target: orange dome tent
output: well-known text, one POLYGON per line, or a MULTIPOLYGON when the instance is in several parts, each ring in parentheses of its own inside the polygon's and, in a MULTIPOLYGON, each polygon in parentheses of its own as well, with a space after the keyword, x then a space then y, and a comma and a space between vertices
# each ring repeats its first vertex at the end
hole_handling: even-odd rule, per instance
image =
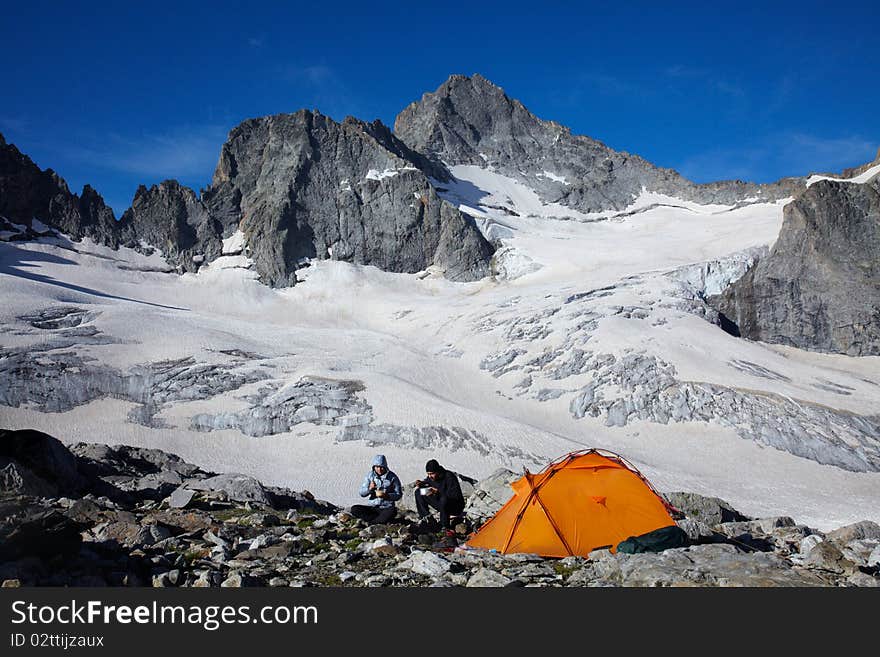
POLYGON ((550 464, 539 474, 525 473, 523 477, 511 484, 515 495, 467 541, 466 546, 498 550, 502 553, 535 553, 543 556, 560 557, 575 555, 585 556, 595 549, 608 548, 615 552, 618 543, 632 536, 636 536, 676 524, 669 512, 674 510, 638 471, 618 455, 603 450, 592 449, 569 454, 550 464))

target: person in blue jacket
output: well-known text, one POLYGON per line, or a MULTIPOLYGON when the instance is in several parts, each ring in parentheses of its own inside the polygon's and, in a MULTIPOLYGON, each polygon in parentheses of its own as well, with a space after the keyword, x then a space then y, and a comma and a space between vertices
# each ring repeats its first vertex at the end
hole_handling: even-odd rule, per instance
POLYGON ((396 516, 396 502, 402 498, 402 487, 399 477, 393 472, 389 470, 386 458, 383 454, 379 454, 374 457, 371 470, 365 477, 359 491, 360 496, 369 498, 367 504, 351 506, 351 512, 353 516, 371 524, 383 524, 388 522, 396 516))

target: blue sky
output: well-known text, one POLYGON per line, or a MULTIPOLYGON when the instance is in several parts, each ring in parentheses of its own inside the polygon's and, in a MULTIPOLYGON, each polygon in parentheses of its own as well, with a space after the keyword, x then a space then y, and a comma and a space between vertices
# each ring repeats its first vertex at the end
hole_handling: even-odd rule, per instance
POLYGON ((136 187, 174 177, 197 190, 209 184, 225 134, 243 119, 313 107, 339 120, 349 115, 392 123, 399 110, 455 73, 482 73, 540 117, 555 120, 618 149, 635 153, 701 182, 733 177, 761 182, 817 171, 835 171, 872 160, 879 145, 880 73, 877 68, 880 2, 821 3, 817 2, 725 3, 723 10, 709 7, 712 3, 528 3, 232 2, 148 4, 144 3, 3 2, 0 51, 5 68, 0 107, 0 132, 41 166, 54 168, 77 193, 85 182, 94 185, 119 215, 129 205, 136 187))

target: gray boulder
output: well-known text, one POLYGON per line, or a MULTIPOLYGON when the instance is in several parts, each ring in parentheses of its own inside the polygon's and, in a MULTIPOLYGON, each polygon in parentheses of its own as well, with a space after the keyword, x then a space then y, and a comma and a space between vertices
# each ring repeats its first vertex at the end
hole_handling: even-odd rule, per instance
POLYGON ((190 503, 196 494, 196 492, 181 486, 176 489, 168 498, 168 503, 171 508, 186 508, 190 503))
POLYGON ((742 552, 728 544, 694 546, 689 548, 668 550, 662 553, 629 555, 621 559, 621 581, 626 586, 661 586, 680 585, 756 587, 777 586, 828 586, 827 581, 811 573, 793 569, 780 557, 771 553, 742 552))
POLYGON ((726 502, 718 498, 705 496, 694 493, 684 492, 671 492, 665 494, 667 501, 673 506, 681 511, 689 518, 710 527, 723 523, 749 520, 749 518, 738 511, 726 502))
POLYGON ((502 468, 497 470, 487 477, 478 482, 473 492, 467 500, 465 507, 465 514, 474 520, 485 520, 491 517, 513 496, 512 483, 521 477, 521 475, 507 469, 502 468))
POLYGON ((850 574, 858 570, 858 565, 846 557, 840 548, 831 541, 824 541, 814 546, 807 554, 803 562, 805 566, 837 574, 850 574))
POLYGON ((409 558, 399 566, 403 568, 409 568, 412 572, 434 578, 440 577, 449 572, 453 564, 436 553, 418 550, 414 550, 409 558))
POLYGON ((522 583, 505 576, 498 572, 487 568, 479 568, 467 579, 466 587, 473 588, 504 587, 520 585, 522 583))
POLYGON ((844 546, 852 541, 863 539, 867 539, 880 540, 880 525, 872 521, 863 520, 859 522, 844 526, 826 533, 826 539, 834 542, 839 545, 844 546))
POLYGON ((0 489, 27 494, 51 496, 51 495, 76 493, 82 489, 86 482, 78 471, 76 459, 62 443, 48 434, 32 430, 0 430, 0 489))
POLYGON ((199 491, 221 491, 227 495, 229 499, 239 502, 254 502, 269 506, 271 503, 266 491, 260 482, 254 478, 246 475, 226 473, 203 479, 192 479, 185 482, 186 487, 199 491))

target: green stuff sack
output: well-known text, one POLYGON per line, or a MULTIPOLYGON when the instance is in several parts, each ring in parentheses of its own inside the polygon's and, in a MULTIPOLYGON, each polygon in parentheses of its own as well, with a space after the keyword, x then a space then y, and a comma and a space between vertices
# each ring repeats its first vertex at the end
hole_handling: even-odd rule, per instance
POLYGON ((652 552, 661 552, 667 549, 673 548, 686 547, 688 543, 687 534, 676 525, 671 525, 637 536, 632 536, 619 543, 616 552, 630 554, 652 552))

